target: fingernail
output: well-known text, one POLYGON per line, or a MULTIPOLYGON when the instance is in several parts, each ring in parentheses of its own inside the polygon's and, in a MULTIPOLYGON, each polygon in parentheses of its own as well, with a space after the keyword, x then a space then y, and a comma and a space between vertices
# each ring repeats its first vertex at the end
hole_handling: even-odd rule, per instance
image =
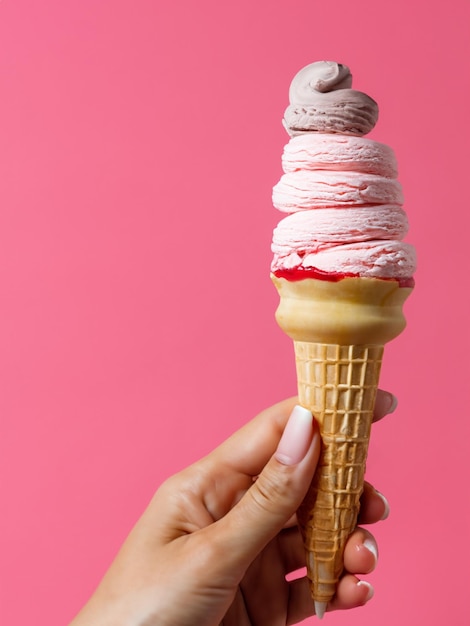
POLYGON ((375 565, 377 562, 378 558, 378 554, 377 547, 375 543, 369 539, 365 539, 363 546, 373 555, 375 560, 375 565))
POLYGON ((398 400, 397 397, 390 393, 388 394, 389 404, 389 405, 387 409, 386 408, 387 414, 389 414, 393 413, 396 409, 398 404, 398 400))
POLYGON ((310 446, 312 439, 313 427, 313 418, 311 412, 303 407, 296 405, 290 416, 278 446, 275 457, 279 462, 285 465, 294 465, 300 462, 305 456, 310 446))
POLYGON ((387 499, 386 498, 382 493, 375 489, 376 494, 379 496, 382 501, 384 505, 384 512, 381 518, 381 520, 383 520, 387 519, 390 513, 390 506, 387 499))
POLYGON ((374 589, 371 584, 366 581, 359 581, 357 584, 358 587, 365 587, 369 590, 366 597, 365 602, 368 602, 374 595, 374 589))

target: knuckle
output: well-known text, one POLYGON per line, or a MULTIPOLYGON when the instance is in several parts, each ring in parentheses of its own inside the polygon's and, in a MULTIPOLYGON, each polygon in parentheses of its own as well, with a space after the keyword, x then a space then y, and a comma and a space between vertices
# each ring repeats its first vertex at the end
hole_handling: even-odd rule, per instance
POLYGON ((292 472, 289 467, 284 467, 281 472, 276 472, 267 470, 261 474, 257 481, 254 483, 249 492, 255 503, 260 509, 270 512, 274 511, 285 512, 290 511, 291 496, 294 486, 294 482, 292 472))

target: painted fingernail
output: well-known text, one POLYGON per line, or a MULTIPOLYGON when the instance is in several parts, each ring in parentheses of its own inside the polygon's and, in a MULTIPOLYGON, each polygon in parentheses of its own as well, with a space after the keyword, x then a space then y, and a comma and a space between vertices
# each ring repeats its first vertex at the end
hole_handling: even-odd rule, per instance
POLYGON ((294 408, 288 421, 275 454, 275 458, 281 463, 285 465, 294 465, 300 462, 305 456, 310 446, 312 440, 313 428, 313 418, 311 412, 303 407, 297 405, 294 408))
POLYGON ((384 495, 382 493, 375 489, 376 494, 377 494, 382 501, 384 505, 384 512, 381 518, 381 520, 383 520, 387 519, 390 513, 390 507, 388 501, 384 495))
POLYGON ((366 581, 359 581, 357 584, 358 587, 366 587, 368 590, 367 595, 364 602, 368 602, 374 595, 374 589, 371 584, 366 581))
POLYGON ((388 393, 389 406, 386 410, 388 415, 389 414, 393 413, 396 409, 398 404, 398 400, 396 396, 390 393, 388 393))
POLYGON ((375 562, 374 565, 374 569, 378 559, 378 553, 376 544, 371 540, 366 538, 363 544, 363 545, 374 557, 375 562))

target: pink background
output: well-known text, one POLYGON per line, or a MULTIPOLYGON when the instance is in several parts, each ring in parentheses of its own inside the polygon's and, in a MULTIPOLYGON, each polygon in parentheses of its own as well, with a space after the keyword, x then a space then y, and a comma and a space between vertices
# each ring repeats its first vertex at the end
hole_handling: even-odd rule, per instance
POLYGON ((291 346, 273 321, 277 298, 268 276, 271 231, 279 216, 270 203, 271 188, 281 174, 280 155, 287 137, 281 125, 290 79, 301 66, 318 59, 336 59, 351 66, 356 84, 380 102, 381 115, 373 137, 395 147, 411 225, 409 238, 419 249, 417 289, 407 305, 408 331, 387 348, 381 386, 394 391, 401 402, 395 415, 375 426, 367 477, 390 498, 392 517, 373 529, 380 543, 380 567, 369 578, 377 588, 374 600, 365 609, 326 616, 329 625, 468 625, 469 555, 468 442, 470 433, 465 396, 468 385, 468 309, 461 284, 468 288, 468 164, 469 0, 379 3, 374 0, 315 2, 311 0, 252 1, 1 0, 0 7, 0 119, 1 425, 0 616, 1 624, 53 626, 66 624, 88 597, 135 520, 162 479, 201 456, 263 408, 296 391, 291 346))

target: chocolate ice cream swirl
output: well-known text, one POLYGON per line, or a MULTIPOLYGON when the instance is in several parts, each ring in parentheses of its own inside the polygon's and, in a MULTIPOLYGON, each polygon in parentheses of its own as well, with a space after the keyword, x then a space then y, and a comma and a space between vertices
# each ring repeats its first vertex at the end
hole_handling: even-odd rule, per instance
POLYGON ((377 122, 378 114, 378 107, 376 102, 364 93, 351 89, 352 77, 349 68, 344 65, 333 62, 322 61, 313 63, 300 70, 291 83, 289 94, 290 104, 285 112, 283 122, 288 133, 293 136, 308 132, 333 133, 361 136, 371 131, 377 122))

